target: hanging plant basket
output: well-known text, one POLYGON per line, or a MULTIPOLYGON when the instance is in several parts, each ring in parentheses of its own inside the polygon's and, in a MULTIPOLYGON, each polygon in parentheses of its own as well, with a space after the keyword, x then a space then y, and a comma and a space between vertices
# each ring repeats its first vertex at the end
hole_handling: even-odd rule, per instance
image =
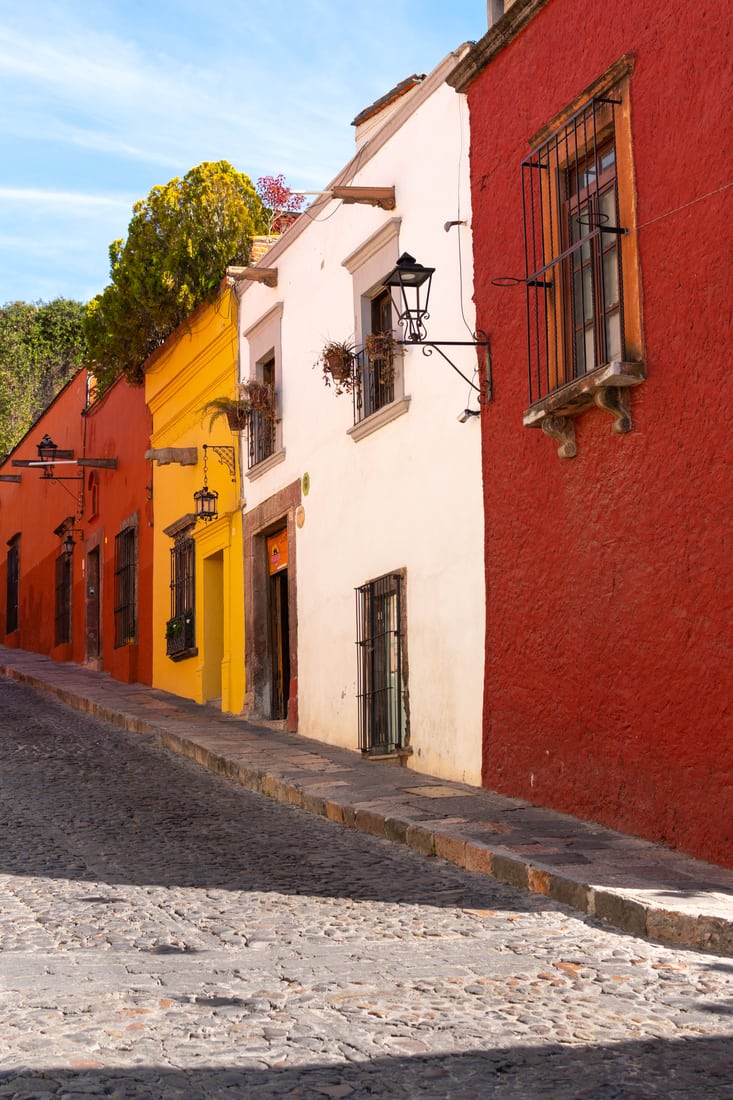
POLYGON ((355 350, 352 344, 346 342, 330 341, 323 347, 316 365, 321 366, 324 382, 327 387, 334 387, 337 394, 352 392, 357 376, 357 369, 354 356, 355 350))
POLYGON ((403 347, 397 343, 392 332, 378 332, 368 334, 365 341, 365 350, 367 358, 382 384, 390 384, 394 379, 395 370, 394 361, 396 354, 403 354, 403 347))
POLYGON ((234 406, 225 410, 225 415, 230 429, 234 434, 245 430, 247 422, 247 412, 242 408, 234 406))
POLYGON ((275 394, 272 386, 254 379, 238 384, 236 397, 224 397, 214 398, 203 407, 202 413, 209 416, 209 431, 220 416, 226 418, 231 431, 238 434, 247 429, 250 414, 254 412, 261 413, 270 423, 275 421, 275 394))

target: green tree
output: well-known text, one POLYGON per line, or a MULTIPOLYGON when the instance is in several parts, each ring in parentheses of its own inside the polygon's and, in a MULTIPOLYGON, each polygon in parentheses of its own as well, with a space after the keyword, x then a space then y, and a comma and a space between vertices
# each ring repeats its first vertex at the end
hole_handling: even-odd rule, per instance
POLYGON ((183 320, 218 287, 228 264, 246 265, 249 260, 252 236, 264 230, 263 206, 249 178, 224 161, 204 163, 163 186, 153 188, 146 200, 135 203, 126 241, 116 240, 109 249, 111 284, 88 304, 85 325, 90 354, 90 367, 103 386, 122 373, 132 382, 141 382, 143 363, 183 320))
POLYGON ((48 303, 12 302, 0 308, 0 455, 4 455, 14 447, 63 386, 83 364, 86 356, 86 342, 84 334, 85 304, 65 299, 57 299, 48 303))

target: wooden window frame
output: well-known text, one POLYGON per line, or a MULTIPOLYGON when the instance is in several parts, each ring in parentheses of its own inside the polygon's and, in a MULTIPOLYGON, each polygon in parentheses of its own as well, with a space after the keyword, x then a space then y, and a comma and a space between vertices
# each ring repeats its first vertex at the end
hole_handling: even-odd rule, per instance
POLYGON ((631 429, 629 390, 646 378, 642 356, 641 307, 630 118, 630 78, 633 65, 630 58, 624 58, 531 140, 532 151, 522 164, 525 235, 529 404, 523 419, 526 427, 539 427, 558 440, 560 457, 576 456, 573 416, 595 405, 612 414, 614 431, 621 434, 631 429), (571 283, 585 256, 590 256, 590 286, 592 314, 592 355, 586 342, 581 363, 574 337, 578 312, 571 283), (613 212, 583 226, 583 232, 573 234, 571 216, 587 201, 597 205, 610 188, 614 193, 613 212), (618 353, 606 353, 605 318, 618 313, 618 353), (588 174, 586 170, 612 151, 615 170, 588 174), (606 299, 606 278, 612 283, 614 271, 619 301, 609 310, 606 299), (574 198, 572 183, 585 174, 585 185, 574 198), (602 260, 605 255, 608 266, 606 276, 602 260), (607 258, 615 253, 615 265, 607 258))

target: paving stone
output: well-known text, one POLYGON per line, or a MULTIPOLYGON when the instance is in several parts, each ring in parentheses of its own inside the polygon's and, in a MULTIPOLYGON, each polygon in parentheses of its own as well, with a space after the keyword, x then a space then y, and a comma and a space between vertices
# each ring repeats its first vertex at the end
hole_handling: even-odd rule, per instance
POLYGON ((379 1097, 532 1100, 536 1097, 644 1097, 733 1099, 733 961, 723 955, 655 944, 590 918, 541 893, 519 889, 408 847, 262 796, 142 737, 94 720, 20 684, 0 680, 0 1098, 36 1100, 99 1096, 206 1100, 221 1096, 379 1097))

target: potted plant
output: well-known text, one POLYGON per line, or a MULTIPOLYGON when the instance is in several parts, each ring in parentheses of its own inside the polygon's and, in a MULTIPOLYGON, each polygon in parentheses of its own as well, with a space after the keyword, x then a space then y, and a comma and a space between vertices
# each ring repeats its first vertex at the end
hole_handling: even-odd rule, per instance
POLYGON ((270 422, 274 421, 275 413, 274 391, 271 385, 254 379, 250 379, 238 385, 236 395, 232 397, 219 397, 211 400, 202 408, 202 413, 209 415, 209 431, 220 417, 226 417, 231 431, 238 433, 246 429, 250 412, 260 412, 270 422))
POLYGON ((328 341, 324 346, 317 361, 316 366, 321 366, 324 382, 327 387, 334 386, 337 394, 352 392, 357 373, 354 356, 356 351, 352 343, 343 341, 328 341))
POLYGON ((403 347, 396 341, 392 331, 374 332, 367 335, 365 342, 366 357, 378 376, 380 383, 388 386, 394 379, 394 360, 395 354, 403 354, 403 347))

